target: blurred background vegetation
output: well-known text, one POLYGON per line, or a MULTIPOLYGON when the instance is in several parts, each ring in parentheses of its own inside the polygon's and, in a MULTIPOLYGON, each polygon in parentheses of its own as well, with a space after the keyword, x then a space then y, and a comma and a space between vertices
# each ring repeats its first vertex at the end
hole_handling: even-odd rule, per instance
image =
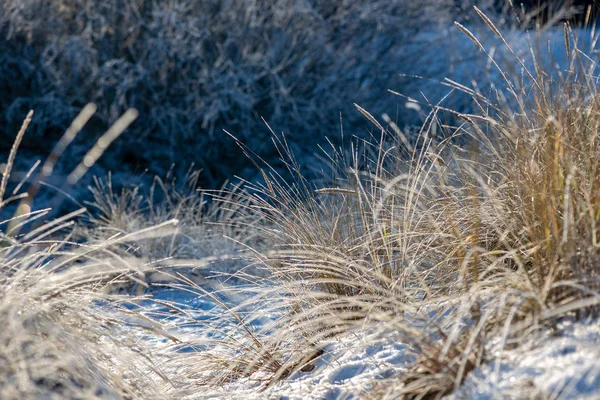
MULTIPOLYGON (((426 79, 441 80, 447 76, 463 84, 475 80, 473 62, 487 63, 471 45, 459 45, 466 39, 450 26, 455 19, 466 25, 474 22, 471 0, 428 0, 417 2, 405 0, 167 0, 20 0, 0 0, 0 150, 7 152, 28 109, 35 109, 36 115, 20 150, 34 158, 45 154, 86 102, 96 102, 99 108, 93 122, 79 137, 70 158, 77 160, 105 128, 130 106, 140 110, 140 118, 122 138, 107 152, 96 168, 137 174, 149 169, 147 176, 164 176, 173 164, 185 171, 192 162, 203 171, 198 182, 202 187, 215 188, 237 175, 252 180, 256 173, 226 130, 276 168, 279 156, 270 142, 270 126, 276 134, 284 133, 301 165, 312 165, 316 144, 342 140, 342 129, 347 136, 369 137, 369 126, 352 105, 356 103, 376 116, 386 113, 402 128, 421 124, 424 114, 413 107, 405 108, 406 100, 389 93, 388 88, 434 105, 451 90, 426 79)), ((550 11, 584 6, 581 1, 568 3, 573 7, 559 8, 564 2, 525 1, 522 6, 499 0, 476 1, 478 7, 507 26, 518 29, 557 16, 550 11)), ((449 106, 458 109, 469 107, 456 97, 449 106)))
MULTIPOLYGON (((92 101, 100 106, 92 128, 85 131, 78 141, 92 144, 99 132, 130 107, 138 108, 141 117, 101 162, 105 169, 129 170, 164 175, 174 162, 185 169, 192 161, 204 170, 199 182, 205 187, 216 187, 236 174, 251 178, 248 161, 223 129, 230 132, 262 157, 275 164, 277 155, 269 142, 270 132, 262 118, 278 133, 284 132, 299 157, 310 157, 316 143, 324 144, 325 135, 335 140, 340 138, 340 112, 346 129, 350 134, 367 135, 362 117, 352 106, 354 102, 376 114, 384 112, 396 117, 399 126, 415 121, 415 111, 396 110, 398 101, 386 89, 402 90, 405 79, 399 73, 425 74, 433 63, 441 69, 448 60, 438 59, 427 37, 452 23, 453 19, 469 19, 468 0, 429 0, 422 2, 387 0, 309 0, 305 1, 287 0, 56 0, 1 0, 0 9, 0 143, 7 152, 26 112, 32 108, 37 112, 21 151, 45 154, 85 103, 92 101)), ((487 11, 503 9, 493 0, 478 2, 487 11)))

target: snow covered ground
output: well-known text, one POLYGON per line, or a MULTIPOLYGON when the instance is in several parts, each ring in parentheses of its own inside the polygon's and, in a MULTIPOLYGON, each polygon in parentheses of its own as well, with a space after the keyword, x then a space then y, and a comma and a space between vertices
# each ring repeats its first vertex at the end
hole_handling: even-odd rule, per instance
POLYGON ((505 352, 496 362, 488 363, 468 376, 462 388, 452 397, 456 399, 536 398, 545 399, 600 399, 600 321, 591 319, 583 322, 566 321, 560 324, 555 332, 544 331, 530 339, 519 349, 505 352))
MULTIPOLYGON (((469 374, 457 392, 446 397, 450 399, 490 399, 507 398, 600 399, 600 322, 597 318, 577 322, 563 321, 553 332, 547 329, 530 335, 520 347, 512 350, 498 350, 493 353, 493 359, 469 374)), ((364 398, 383 379, 392 377, 408 366, 414 359, 416 353, 410 346, 405 344, 391 331, 366 330, 362 332, 351 333, 333 340, 325 346, 323 354, 314 361, 314 369, 307 372, 299 372, 269 385, 264 373, 259 372, 223 386, 190 391, 184 398, 188 400, 215 399, 249 400, 266 399, 304 399, 327 400, 364 398)), ((176 291, 160 292, 156 297, 162 300, 173 300, 189 306, 198 321, 202 321, 215 304, 205 297, 176 291)), ((201 338, 211 337, 214 333, 203 324, 192 325, 188 323, 187 327, 169 332, 184 340, 197 341, 201 338)), ((159 350, 166 342, 147 342, 148 347, 159 350)), ((197 348, 184 350, 188 353, 204 351, 197 348)), ((267 323, 269 318, 265 317, 263 322, 267 323)), ((174 325, 180 321, 172 320, 174 325)))
POLYGON ((310 372, 298 372, 291 376, 268 387, 260 381, 261 376, 253 376, 218 389, 210 390, 200 395, 191 395, 188 399, 210 399, 214 398, 249 399, 325 399, 329 400, 359 398, 363 397, 377 381, 390 376, 407 365, 411 358, 409 347, 385 335, 350 334, 326 346, 324 354, 315 361, 315 368, 310 372))

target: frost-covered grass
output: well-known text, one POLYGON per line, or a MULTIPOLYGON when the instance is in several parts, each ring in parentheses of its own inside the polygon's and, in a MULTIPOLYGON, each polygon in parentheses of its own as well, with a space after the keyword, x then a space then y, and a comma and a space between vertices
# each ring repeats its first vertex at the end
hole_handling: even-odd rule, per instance
MULTIPOLYGON (((250 163, 238 152, 221 129, 227 129, 273 163, 278 159, 269 145, 269 132, 260 118, 265 119, 277 132, 285 130, 297 148, 299 156, 310 157, 315 141, 322 143, 324 134, 335 136, 339 126, 339 113, 343 111, 346 124, 357 127, 352 102, 393 114, 398 106, 386 88, 398 88, 403 81, 398 73, 419 73, 413 67, 437 63, 437 56, 420 33, 451 24, 453 16, 463 18, 457 6, 467 9, 469 1, 429 0, 423 2, 384 0, 307 0, 225 0, 101 0, 1 0, 0 6, 0 87, 4 93, 0 101, 0 145, 8 146, 25 113, 33 107, 38 113, 28 133, 46 137, 59 135, 83 105, 92 101, 99 107, 92 126, 81 140, 93 142, 97 130, 113 122, 128 108, 135 107, 143 115, 103 162, 107 169, 150 169, 153 174, 165 175, 173 163, 185 170, 180 160, 191 158, 205 171, 200 178, 205 187, 217 188, 235 174, 251 175, 250 163)), ((46 140, 24 143, 26 147, 41 153, 46 140)), ((477 3, 492 10, 493 0, 477 3)))
MULTIPOLYGON (((598 260, 600 204, 600 97, 597 92, 595 55, 581 46, 595 41, 583 41, 566 25, 561 35, 562 57, 555 57, 558 64, 542 61, 536 41, 531 41, 528 60, 481 10, 474 9, 489 33, 473 35, 471 25, 457 23, 457 28, 488 61, 499 80, 486 85, 446 80, 444 84, 472 101, 469 111, 434 106, 417 135, 400 128, 394 119, 358 105, 355 112, 371 126, 373 141, 345 137, 346 143, 333 143, 325 152, 322 179, 309 181, 303 174, 289 138, 274 135, 275 150, 288 173, 257 158, 241 136, 236 142, 258 166, 261 182, 247 182, 215 192, 196 192, 196 174, 181 183, 173 176, 114 192, 110 178, 97 180, 87 210, 60 217, 32 208, 40 179, 45 180, 65 148, 95 110, 93 106, 79 116, 30 185, 28 174, 23 185, 8 188, 8 177, 32 115, 19 132, 0 184, 1 206, 20 201, 14 219, 2 223, 0 309, 5 326, 0 335, 0 398, 306 398, 423 398, 495 396, 538 397, 592 396, 599 392, 597 363, 589 352, 596 342, 600 297, 598 260), (582 364, 559 371, 543 364, 549 359, 582 364), (488 44, 505 46, 500 61, 488 44), (448 125, 442 113, 451 113, 460 125, 448 125), (545 349, 535 344, 542 339, 549 344, 545 349)), ((64 181, 69 190, 138 113, 130 110, 64 181)), ((414 110, 427 106, 413 98, 410 105, 414 110)))
MULTIPOLYGON (((438 398, 456 391, 472 371, 503 358, 503 352, 525 343, 537 330, 554 329, 567 317, 581 319, 598 314, 597 218, 600 212, 597 175, 599 119, 594 60, 581 50, 572 31, 565 25, 563 37, 567 63, 550 69, 540 61, 524 61, 515 53, 513 72, 498 66, 501 79, 490 97, 474 87, 447 82, 457 90, 470 95, 476 105, 473 112, 457 115, 465 123, 456 127, 441 125, 435 108, 419 136, 413 141, 385 116, 381 119, 358 107, 359 111, 380 131, 381 140, 373 144, 357 142, 349 151, 332 146, 329 183, 318 188, 297 173, 294 181, 285 181, 267 166, 263 171, 264 183, 251 186, 254 209, 268 223, 260 228, 273 250, 255 252, 256 260, 269 271, 256 298, 243 306, 261 305, 263 311, 281 316, 266 328, 269 333, 253 338, 253 352, 238 352, 235 362, 215 369, 214 385, 261 372, 266 386, 287 379, 297 371, 312 370, 328 343, 374 327, 408 346, 407 364, 365 389, 375 398, 438 398), (434 136, 434 128, 446 134, 434 136), (239 364, 252 366, 240 371, 239 364)), ((467 27, 456 25, 497 67, 493 54, 467 27)), ((299 168, 285 141, 276 143, 293 176, 299 168)), ((491 35, 514 51, 492 21, 478 10, 491 35)), ((523 388, 522 396, 544 392, 534 384, 523 388)), ((561 388, 561 395, 568 396, 568 388, 561 388)), ((539 54, 531 44, 531 55, 539 54)))

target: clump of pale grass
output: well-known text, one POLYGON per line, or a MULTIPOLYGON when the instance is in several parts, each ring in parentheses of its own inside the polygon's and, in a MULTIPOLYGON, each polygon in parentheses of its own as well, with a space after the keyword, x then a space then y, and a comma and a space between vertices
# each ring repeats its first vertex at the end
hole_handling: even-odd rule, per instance
POLYGON ((143 273, 143 266, 132 267, 131 263, 109 254, 104 246, 78 246, 66 241, 41 239, 41 234, 26 241, 17 240, 1 249, 2 261, 0 299, 0 313, 5 324, 0 337, 2 348, 0 352, 2 381, 0 395, 7 399, 30 398, 142 398, 166 396, 170 386, 168 381, 149 357, 148 350, 137 344, 139 334, 125 328, 125 320, 117 311, 122 300, 107 295, 105 288, 113 282, 132 279, 143 273))
MULTIPOLYGON (((117 296, 114 288, 136 286, 142 291, 149 288, 148 281, 169 280, 177 282, 175 289, 210 297, 218 307, 206 312, 204 329, 220 334, 230 325, 232 331, 226 338, 241 338, 232 342, 238 346, 246 339, 234 330, 240 325, 246 335, 252 333, 237 310, 195 284, 182 273, 186 269, 211 269, 206 275, 215 275, 214 262, 232 261, 236 247, 234 239, 243 236, 247 244, 258 243, 244 233, 257 221, 239 210, 252 206, 236 193, 211 193, 216 199, 211 202, 197 193, 196 174, 191 174, 181 187, 174 179, 166 182, 158 178, 147 194, 137 187, 114 194, 109 176, 107 181, 96 179, 96 187, 92 189, 96 213, 89 213, 86 223, 75 224, 75 218, 85 213, 85 208, 54 219, 51 208, 34 212, 34 200, 39 188, 50 175, 64 151, 95 111, 95 107, 89 105, 73 123, 44 164, 41 172, 34 174, 37 163, 1 205, 20 201, 13 218, 3 222, 4 231, 0 254, 2 258, 0 300, 0 312, 9 325, 0 335, 3 382, 0 386, 1 398, 45 397, 53 398, 169 398, 201 381, 196 374, 186 375, 183 371, 200 358, 191 356, 183 360, 179 350, 204 346, 202 339, 193 334, 184 341, 167 331, 166 325, 175 330, 197 323, 194 311, 183 305, 155 300, 156 305, 167 306, 168 314, 152 313, 146 308, 148 297, 117 296), (155 344, 152 351, 143 344, 148 340, 155 344), (179 317, 174 327, 172 319, 175 314, 179 317), (29 188, 22 193, 17 193, 28 184, 29 188), (164 340, 173 346, 159 345, 164 340), (234 323, 227 321, 226 316, 231 316, 234 323)), ((263 362, 250 365, 227 363, 236 375, 270 365, 277 371, 281 365, 260 341, 261 334, 257 333, 245 351, 254 357, 263 353, 263 362)), ((128 124, 116 124, 88 153, 71 175, 79 179, 128 124)), ((22 126, 5 167, 0 188, 3 198, 17 151, 34 113, 30 113, 22 126)), ((62 192, 69 191, 76 179, 67 179, 62 192)), ((202 357, 214 368, 219 358, 202 357)), ((232 379, 221 374, 212 380, 232 379)), ((59 205, 64 193, 60 193, 54 203, 59 205)), ((230 343, 212 338, 208 343, 230 343)))
MULTIPOLYGON (((515 59, 519 76, 500 70, 504 83, 489 96, 450 81, 451 86, 472 96, 475 112, 456 115, 466 122, 458 127, 436 126, 448 132, 441 142, 431 135, 431 127, 439 123, 435 109, 417 140, 409 141, 393 123, 387 129, 365 110, 359 109, 382 133, 382 138, 396 135, 398 139, 353 151, 349 161, 334 147, 331 158, 335 165, 330 184, 319 189, 303 179, 287 145, 280 142, 277 146, 296 180, 285 182, 274 169, 261 170, 265 183, 251 187, 255 210, 268 224, 260 227, 261 234, 278 247, 269 252, 256 252, 257 261, 269 269, 269 283, 255 302, 274 299, 272 307, 285 312, 260 345, 282 351, 276 372, 270 364, 271 380, 287 377, 291 368, 297 370, 307 355, 294 349, 318 349, 342 333, 374 327, 393 332, 415 349, 415 362, 405 371, 376 385, 374 397, 439 398, 456 390, 470 371, 492 359, 488 350, 492 339, 500 342, 500 353, 516 346, 536 329, 552 328, 563 318, 598 314, 598 220, 600 213, 599 159, 600 103, 596 89, 595 62, 579 47, 569 27, 565 25, 566 64, 553 71, 542 67, 532 46, 532 62, 515 59)), ((495 37, 509 46, 494 22, 479 10, 475 9, 495 37)), ((483 41, 461 25, 457 26, 496 64, 483 41)))
MULTIPOLYGON (((75 121, 26 192, 18 193, 28 182, 20 182, 0 205, 2 209, 14 202, 21 201, 14 217, 0 223, 3 232, 0 250, 0 314, 4 325, 0 335, 0 397, 4 399, 43 398, 169 398, 175 388, 153 358, 152 353, 139 342, 143 330, 158 338, 177 340, 162 329, 160 325, 123 306, 127 303, 137 301, 107 294, 114 283, 133 280, 145 285, 142 278, 151 266, 134 263, 110 250, 121 242, 174 235, 176 221, 165 221, 157 226, 131 232, 127 235, 115 236, 102 242, 82 244, 72 241, 74 220, 83 210, 53 219, 50 209, 31 211, 38 186, 52 173, 52 168, 85 121, 85 116, 75 121)), ((73 170, 79 178, 128 124, 117 125, 107 132, 110 137, 94 146, 80 168, 73 170)), ((31 111, 20 130, 6 165, 0 186, 0 198, 4 198, 19 145, 33 116, 31 111)), ((24 176, 27 181, 33 174, 33 170, 24 176)), ((72 179, 66 187, 75 183, 72 179)))
POLYGON ((174 269, 195 280, 211 277, 231 278, 231 273, 242 274, 248 263, 242 259, 241 249, 251 245, 264 249, 265 244, 258 239, 250 227, 257 224, 260 217, 247 212, 251 205, 242 196, 241 189, 232 185, 228 190, 208 191, 198 189, 198 177, 201 172, 190 169, 182 183, 169 175, 164 180, 156 176, 148 189, 142 184, 129 186, 115 193, 110 173, 106 179, 94 178, 95 186, 89 187, 93 198, 88 204, 89 210, 88 217, 77 226, 76 237, 83 238, 89 243, 101 243, 115 236, 128 234, 142 229, 146 229, 169 220, 178 220, 178 230, 171 236, 163 236, 139 241, 121 242, 113 251, 154 264, 157 270, 145 278, 149 281, 174 280, 168 274, 174 269), (166 275, 159 272, 160 267, 165 267, 166 275))

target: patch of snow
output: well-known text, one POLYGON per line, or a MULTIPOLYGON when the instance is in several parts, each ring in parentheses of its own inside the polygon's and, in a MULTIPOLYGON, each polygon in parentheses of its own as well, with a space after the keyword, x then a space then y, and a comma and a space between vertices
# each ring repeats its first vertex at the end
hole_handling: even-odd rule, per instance
POLYGON ((315 368, 309 372, 297 372, 290 376, 269 386, 260 379, 265 377, 258 373, 248 378, 238 380, 219 388, 208 389, 188 396, 186 400, 214 399, 221 398, 250 400, 257 399, 287 399, 291 400, 312 399, 327 400, 360 398, 369 391, 373 384, 379 380, 389 377, 406 366, 412 359, 412 350, 406 345, 396 342, 393 333, 349 334, 330 343, 325 348, 324 354, 314 360, 315 368))
POLYGON ((505 351, 501 359, 483 366, 469 375, 460 389, 452 398, 460 399, 533 398, 576 399, 600 399, 600 321, 594 320, 585 322, 574 322, 570 321, 561 323, 555 333, 544 332, 536 336, 516 350, 505 351))

